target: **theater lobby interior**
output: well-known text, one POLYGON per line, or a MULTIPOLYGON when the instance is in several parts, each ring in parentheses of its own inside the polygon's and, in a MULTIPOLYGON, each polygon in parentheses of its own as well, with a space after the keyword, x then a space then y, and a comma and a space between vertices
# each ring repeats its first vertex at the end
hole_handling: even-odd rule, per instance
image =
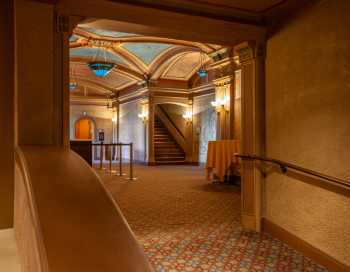
POLYGON ((65 0, 3 0, 0 4, 2 41, 0 47, 0 145, 0 272, 187 272, 273 272, 326 272, 350 272, 350 44, 350 2, 346 0, 65 0))

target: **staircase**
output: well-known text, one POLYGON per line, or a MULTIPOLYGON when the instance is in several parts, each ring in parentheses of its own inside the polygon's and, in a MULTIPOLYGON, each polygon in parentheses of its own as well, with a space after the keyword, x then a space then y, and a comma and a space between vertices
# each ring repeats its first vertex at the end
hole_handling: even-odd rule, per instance
POLYGON ((185 153, 181 148, 175 141, 157 115, 155 115, 154 130, 154 141, 155 161, 157 165, 167 165, 174 164, 178 165, 185 164, 185 153))

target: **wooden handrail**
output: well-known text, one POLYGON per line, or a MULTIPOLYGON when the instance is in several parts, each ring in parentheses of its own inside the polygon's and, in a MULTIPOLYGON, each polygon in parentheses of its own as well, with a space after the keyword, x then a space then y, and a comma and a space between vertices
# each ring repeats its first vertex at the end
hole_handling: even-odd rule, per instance
POLYGON ((168 120, 177 131, 182 137, 184 140, 185 138, 185 137, 181 131, 176 125, 169 115, 164 108, 160 105, 158 105, 158 106, 162 113, 166 116, 168 120))
POLYGON ((288 168, 295 170, 299 172, 325 180, 328 182, 347 189, 350 189, 350 181, 345 180, 335 177, 331 176, 312 170, 293 164, 283 161, 276 159, 258 156, 256 155, 251 155, 235 154, 236 157, 246 160, 256 160, 276 164, 280 167, 282 172, 285 173, 287 172, 288 168))

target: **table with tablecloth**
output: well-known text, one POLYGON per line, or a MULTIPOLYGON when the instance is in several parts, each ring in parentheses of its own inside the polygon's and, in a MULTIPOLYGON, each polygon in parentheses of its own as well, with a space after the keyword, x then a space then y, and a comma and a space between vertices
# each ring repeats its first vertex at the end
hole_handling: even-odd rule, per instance
POLYGON ((239 153, 239 140, 220 140, 218 141, 209 141, 208 144, 207 158, 206 165, 207 179, 210 180, 213 173, 218 177, 220 181, 224 181, 225 174, 229 168, 233 166, 238 168, 239 160, 234 155, 235 153, 239 153))

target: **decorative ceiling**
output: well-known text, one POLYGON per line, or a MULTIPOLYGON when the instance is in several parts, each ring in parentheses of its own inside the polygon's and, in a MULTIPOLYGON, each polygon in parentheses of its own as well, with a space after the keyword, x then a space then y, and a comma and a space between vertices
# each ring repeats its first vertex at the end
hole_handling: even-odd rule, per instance
POLYGON ((71 93, 78 94, 85 87, 89 88, 89 93, 93 93, 90 89, 95 89, 94 95, 98 94, 103 95, 117 92, 132 86, 136 86, 147 78, 154 80, 176 80, 184 82, 196 75, 196 71, 200 68, 201 62, 201 53, 205 63, 209 63, 212 61, 207 55, 222 49, 222 46, 155 37, 84 27, 77 27, 70 39, 71 80, 75 81, 79 87, 71 93), (115 68, 105 77, 99 77, 93 74, 88 68, 87 63, 98 60, 105 60, 116 64, 115 68))

